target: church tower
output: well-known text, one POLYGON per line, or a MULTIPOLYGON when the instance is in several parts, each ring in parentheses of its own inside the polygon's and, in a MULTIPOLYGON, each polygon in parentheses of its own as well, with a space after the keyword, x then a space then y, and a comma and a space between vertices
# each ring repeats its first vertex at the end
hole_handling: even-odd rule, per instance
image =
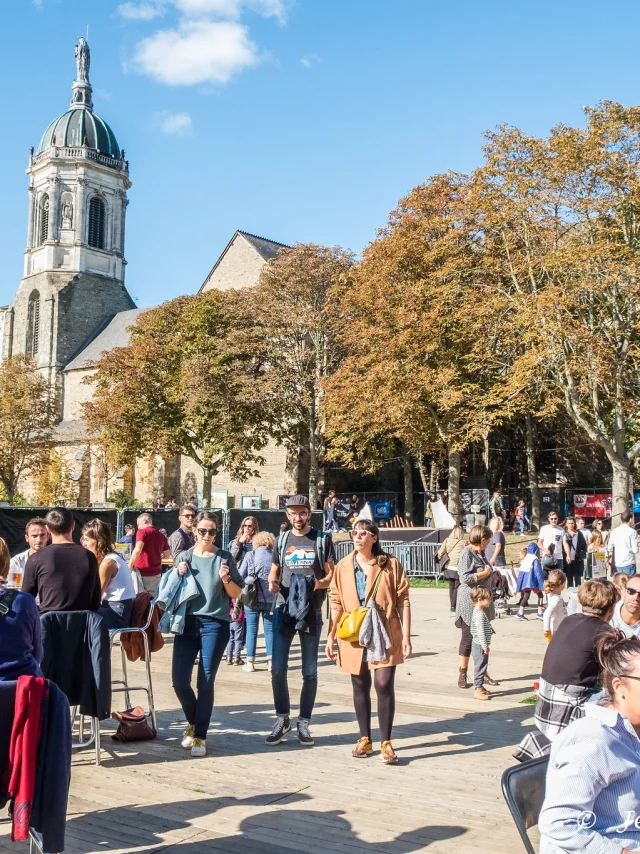
POLYGON ((38 367, 47 377, 54 391, 60 393, 61 371, 77 352, 95 336, 113 315, 136 307, 124 286, 125 265, 124 248, 127 191, 130 187, 128 164, 109 125, 94 112, 89 78, 90 56, 88 43, 81 37, 75 49, 76 71, 70 108, 48 125, 36 152, 32 148, 27 173, 29 177, 29 214, 23 279, 5 318, 3 352, 4 357, 23 353, 34 359, 38 367))

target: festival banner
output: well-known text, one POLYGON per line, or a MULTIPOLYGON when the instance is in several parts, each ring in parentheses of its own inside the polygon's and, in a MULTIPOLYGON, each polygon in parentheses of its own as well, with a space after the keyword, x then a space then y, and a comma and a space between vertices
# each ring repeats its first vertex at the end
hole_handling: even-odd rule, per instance
POLYGON ((611 518, 612 497, 611 493, 601 494, 574 494, 573 498, 574 504, 574 510, 577 515, 583 516, 589 518, 611 518))

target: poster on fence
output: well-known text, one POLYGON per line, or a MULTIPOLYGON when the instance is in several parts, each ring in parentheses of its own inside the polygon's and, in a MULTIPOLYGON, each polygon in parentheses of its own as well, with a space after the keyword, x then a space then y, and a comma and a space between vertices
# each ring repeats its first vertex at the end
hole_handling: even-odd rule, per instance
POLYGON ((574 494, 573 498, 574 504, 574 510, 576 514, 590 518, 611 518, 612 496, 610 493, 605 494, 601 493, 599 494, 574 494))

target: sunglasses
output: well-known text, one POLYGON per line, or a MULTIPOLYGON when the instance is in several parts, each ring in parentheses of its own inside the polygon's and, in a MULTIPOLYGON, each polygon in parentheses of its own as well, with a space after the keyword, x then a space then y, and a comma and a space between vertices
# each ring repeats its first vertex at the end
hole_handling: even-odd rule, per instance
POLYGON ((186 518, 191 519, 195 518, 195 515, 192 513, 184 513, 183 515, 182 513, 182 518, 186 518))
POLYGON ((640 590, 630 587, 627 586, 626 590, 625 588, 625 593, 631 596, 631 597, 635 597, 640 596, 640 590))
POLYGON ((361 537, 365 537, 372 532, 370 532, 366 530, 353 530, 352 533, 352 537, 354 538, 361 537))
POLYGON ((206 529, 198 528, 197 533, 202 537, 208 536, 215 537, 217 533, 217 529, 206 529))

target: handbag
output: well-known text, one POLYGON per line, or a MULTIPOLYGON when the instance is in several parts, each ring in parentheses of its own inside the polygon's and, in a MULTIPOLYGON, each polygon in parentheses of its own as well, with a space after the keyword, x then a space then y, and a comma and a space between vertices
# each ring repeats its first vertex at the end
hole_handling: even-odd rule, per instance
POLYGON ((361 627, 368 612, 370 607, 369 603, 375 600, 381 578, 384 571, 380 570, 376 579, 371 595, 366 604, 342 615, 338 624, 336 634, 339 639, 348 642, 355 643, 359 642, 359 636, 361 627))
POLYGON ((139 705, 134 708, 125 710, 124 712, 113 712, 111 717, 119 722, 118 731, 112 736, 112 740, 119 742, 129 742, 154 739, 157 734, 154 726, 149 726, 145 712, 139 705))

